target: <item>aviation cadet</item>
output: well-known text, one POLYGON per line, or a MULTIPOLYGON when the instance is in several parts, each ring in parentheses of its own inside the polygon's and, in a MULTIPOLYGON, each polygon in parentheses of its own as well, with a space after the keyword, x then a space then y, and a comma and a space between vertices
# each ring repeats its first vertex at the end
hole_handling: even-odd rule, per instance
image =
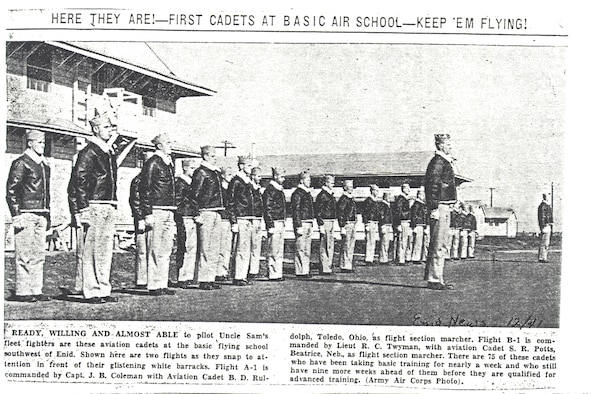
POLYGON ((314 216, 314 204, 311 192, 311 178, 308 171, 302 171, 299 175, 299 185, 292 194, 291 198, 292 214, 294 231, 296 239, 296 251, 294 257, 295 273, 297 277, 303 278, 313 276, 310 272, 311 241, 314 216))
POLYGON ((281 168, 272 168, 272 179, 263 193, 263 215, 268 236, 267 243, 267 256, 268 276, 270 281, 283 281, 284 233, 286 214, 286 201, 283 187, 283 183, 285 179, 285 170, 281 168))
POLYGON ((176 237, 177 241, 176 260, 178 271, 177 286, 181 288, 186 288, 194 281, 197 262, 197 242, 198 238, 194 214, 191 185, 192 183, 192 176, 196 170, 197 165, 194 159, 184 159, 181 162, 182 168, 182 172, 175 180, 175 187, 176 211, 174 215, 174 219, 176 224, 176 237))
POLYGON ((42 293, 43 283, 43 269, 45 261, 46 246, 46 230, 48 226, 50 207, 50 167, 44 155, 45 145, 45 134, 38 130, 27 130, 26 135, 27 148, 21 156, 14 160, 8 174, 6 190, 6 198, 12 219, 14 232, 15 254, 15 295, 8 300, 24 302, 47 301, 51 299, 42 293))
POLYGON ((356 205, 353 194, 353 180, 344 180, 343 185, 343 193, 337 204, 337 216, 342 238, 342 243, 340 257, 340 270, 344 273, 351 273, 356 271, 353 268, 353 259, 356 236, 356 230, 357 214, 356 205))
POLYGON ((380 215, 379 203, 378 198, 379 188, 376 184, 370 185, 370 196, 364 201, 364 205, 362 215, 363 222, 365 226, 366 240, 365 260, 365 264, 369 265, 373 265, 376 246, 376 242, 378 238, 380 215))
POLYGON ((332 274, 333 259, 334 253, 334 241, 333 230, 336 217, 336 202, 333 193, 333 188, 335 180, 332 175, 325 175, 323 188, 316 197, 314 208, 320 235, 320 241, 319 258, 321 273, 323 275, 328 275, 332 274))
POLYGON ((389 264, 389 251, 392 235, 393 216, 391 202, 391 193, 385 192, 382 199, 379 203, 380 215, 379 227, 380 237, 380 243, 379 264, 389 264))

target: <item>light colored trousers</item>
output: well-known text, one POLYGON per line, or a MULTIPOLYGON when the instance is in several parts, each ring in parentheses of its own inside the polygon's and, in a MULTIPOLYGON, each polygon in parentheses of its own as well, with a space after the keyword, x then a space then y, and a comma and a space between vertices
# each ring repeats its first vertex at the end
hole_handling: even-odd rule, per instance
POLYGON ((38 295, 42 294, 43 280, 43 268, 45 260, 46 248, 46 234, 47 220, 45 216, 33 213, 22 213, 24 228, 15 232, 14 238, 15 248, 16 274, 15 293, 17 296, 38 295))
POLYGON ((340 268, 349 270, 353 269, 352 267, 354 251, 355 247, 356 235, 355 222, 347 222, 344 228, 346 234, 342 236, 342 247, 340 257, 340 268))
POLYGON ((398 231, 397 235, 395 238, 396 242, 394 247, 396 252, 396 263, 400 264, 404 264, 412 260, 412 229, 410 225, 410 220, 402 220, 400 226, 403 231, 398 231))
POLYGON ((84 298, 105 297, 110 295, 111 291, 110 277, 113 252, 115 230, 116 212, 116 207, 110 204, 89 204, 90 215, 89 226, 86 233, 83 249, 83 292, 84 298))
POLYGON ((284 241, 284 220, 274 221, 274 226, 271 233, 268 234, 267 245, 267 262, 269 279, 277 279, 282 278, 283 274, 284 241))
POLYGON ((366 263, 373 263, 374 259, 376 247, 376 242, 379 237, 378 230, 379 232, 378 225, 378 221, 369 221, 365 228, 366 233, 365 234, 366 239, 365 260, 366 263))
POLYGON ((301 235, 296 234, 296 249, 294 257, 295 273, 297 275, 308 275, 310 272, 310 266, 311 244, 312 233, 313 223, 310 221, 302 221, 303 234, 301 235))
POLYGON ((236 250, 234 279, 239 280, 243 280, 247 278, 249 271, 251 261, 253 237, 253 223, 252 219, 237 218, 238 229, 236 250))
POLYGON ((474 231, 470 231, 468 237, 468 257, 470 258, 474 258, 475 252, 476 232, 474 231))
POLYGON ((450 257, 453 259, 457 259, 459 256, 459 248, 460 234, 461 230, 459 229, 452 229, 454 228, 450 229, 451 235, 450 257))
POLYGON ((182 217, 182 222, 185 234, 185 249, 183 257, 183 263, 178 272, 178 281, 193 281, 194 279, 197 262, 197 244, 198 238, 196 226, 193 217, 182 217))
MULTIPOLYGON (((147 231, 148 272, 147 290, 153 290, 168 288, 168 281, 170 261, 173 247, 175 232, 174 212, 169 210, 153 209, 154 223, 153 227, 147 231)), ((190 238, 187 233, 187 239, 190 238)))
POLYGON ((220 247, 219 252, 219 259, 217 267, 216 276, 228 277, 229 275, 231 254, 232 250, 232 240, 233 234, 231 230, 231 222, 227 219, 222 219, 221 222, 220 247))
POLYGON ((548 225, 541 229, 540 239, 540 243, 538 257, 539 261, 548 261, 548 250, 550 245, 551 231, 551 227, 552 226, 548 225))
POLYGON ((147 284, 148 265, 147 244, 147 236, 146 232, 139 233, 138 228, 138 223, 135 219, 135 279, 136 285, 141 286, 146 286, 147 284))
POLYGON ((75 255, 76 267, 75 280, 74 293, 82 293, 83 289, 83 261, 84 245, 85 241, 86 231, 83 227, 78 227, 80 228, 75 228, 75 255))
POLYGON ((324 218, 324 224, 321 226, 319 226, 320 237, 319 256, 319 261, 321 265, 322 272, 328 273, 332 272, 333 259, 334 255, 334 241, 333 232, 334 220, 332 219, 328 220, 324 218))
POLYGON ((251 245, 250 262, 249 273, 255 275, 259 274, 260 268, 260 262, 262 243, 262 221, 261 217, 256 219, 252 219, 251 236, 251 245))
POLYGON ((384 264, 389 262, 389 254, 390 244, 393 237, 392 232, 392 225, 390 224, 381 225, 380 243, 379 262, 384 264))
POLYGON ((420 262, 423 258, 423 252, 425 244, 425 238, 429 238, 424 234, 424 229, 425 229, 424 225, 416 225, 412 230, 412 254, 411 258, 412 262, 416 262, 416 263, 420 262))
POLYGON ((427 260, 428 256, 430 241, 431 236, 430 233, 430 228, 424 230, 423 243, 421 261, 425 262, 427 260))
POLYGON ((467 229, 463 229, 460 231, 459 250, 459 257, 463 259, 467 258, 468 256, 468 245, 469 233, 467 229))
POLYGON ((214 282, 218 267, 219 259, 222 228, 221 224, 222 220, 220 213, 216 211, 201 211, 200 218, 201 223, 198 227, 199 239, 199 252, 198 281, 201 283, 214 282))
POLYGON ((444 284, 444 280, 443 275, 445 260, 447 256, 450 239, 450 209, 449 205, 439 203, 438 210, 439 219, 431 219, 430 228, 430 236, 429 255, 426 262, 425 279, 430 283, 439 283, 444 284))

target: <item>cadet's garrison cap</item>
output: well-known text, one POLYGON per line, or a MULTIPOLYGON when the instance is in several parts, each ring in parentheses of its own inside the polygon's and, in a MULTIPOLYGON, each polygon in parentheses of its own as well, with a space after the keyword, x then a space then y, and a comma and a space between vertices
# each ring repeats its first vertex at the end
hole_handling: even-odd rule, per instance
POLYGON ((250 159, 248 156, 238 156, 238 164, 245 164, 249 163, 250 159))
POLYGON ((375 190, 378 191, 379 189, 378 185, 374 184, 372 184, 370 185, 370 189, 371 191, 375 190))
POLYGON ((260 167, 256 166, 254 166, 251 170, 251 175, 260 174, 262 173, 260 172, 262 172, 260 167))
POLYGON ((309 169, 308 169, 301 171, 299 174, 299 179, 302 180, 306 178, 308 176, 310 176, 309 169))
POLYGON ((347 179, 343 181, 343 185, 346 186, 352 186, 353 188, 353 180, 349 179, 347 179))
POLYGON ((199 164, 198 163, 196 159, 192 158, 184 158, 186 159, 182 159, 181 162, 182 167, 189 167, 195 165, 195 166, 199 164))
POLYGON ((28 129, 26 132, 26 137, 27 141, 33 141, 43 139, 45 139, 45 133, 39 130, 35 129, 28 129))
POLYGON ((451 138, 449 134, 435 134, 435 142, 436 144, 445 142, 447 140, 451 138))
POLYGON ((279 167, 272 167, 272 174, 274 177, 277 176, 285 176, 286 172, 287 171, 283 168, 279 167))
POLYGON ((201 155, 205 155, 211 153, 215 151, 215 149, 213 146, 209 145, 206 145, 201 147, 201 155))
POLYGON ((101 112, 97 110, 97 107, 95 110, 95 116, 89 121, 92 127, 93 126, 98 126, 106 122, 110 122, 113 126, 117 123, 116 120, 116 116, 115 112, 111 109, 106 110, 101 112))
POLYGON ((154 137, 151 142, 156 146, 165 142, 170 142, 170 138, 168 134, 164 133, 163 133, 154 137))
POLYGON ((327 174, 323 177, 325 183, 329 181, 335 182, 333 181, 335 181, 335 177, 333 175, 327 174))

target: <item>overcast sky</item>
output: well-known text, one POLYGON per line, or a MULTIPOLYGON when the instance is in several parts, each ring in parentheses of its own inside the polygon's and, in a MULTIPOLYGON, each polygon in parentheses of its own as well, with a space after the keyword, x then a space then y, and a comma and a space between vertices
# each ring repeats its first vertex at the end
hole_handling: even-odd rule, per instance
POLYGON ((198 144, 218 144, 226 138, 238 147, 233 154, 248 153, 254 143, 257 154, 352 152, 392 152, 433 149, 433 133, 451 133, 460 173, 475 180, 462 189, 463 198, 490 200, 489 187, 494 187, 494 205, 515 208, 520 222, 520 230, 536 231, 536 209, 542 193, 550 191, 550 183, 555 182, 555 225, 561 225, 563 157, 563 136, 565 120, 565 48, 441 45, 334 44, 228 44, 150 43, 154 50, 175 74, 218 92, 212 97, 183 99, 179 101, 180 139, 187 142, 186 136, 198 144))

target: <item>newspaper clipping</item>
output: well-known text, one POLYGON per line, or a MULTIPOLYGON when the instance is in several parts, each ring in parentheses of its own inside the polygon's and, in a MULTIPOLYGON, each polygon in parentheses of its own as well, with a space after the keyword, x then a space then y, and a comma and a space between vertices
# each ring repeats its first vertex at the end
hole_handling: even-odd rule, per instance
POLYGON ((575 390, 562 371, 571 368, 562 330, 563 163, 566 122, 568 33, 564 14, 554 9, 543 12, 505 5, 480 8, 444 7, 274 7, 250 3, 229 7, 197 4, 183 8, 151 7, 9 9, 6 14, 4 172, 4 324, 2 382, 10 391, 28 388, 66 392, 405 392, 457 391, 564 392, 575 390))

